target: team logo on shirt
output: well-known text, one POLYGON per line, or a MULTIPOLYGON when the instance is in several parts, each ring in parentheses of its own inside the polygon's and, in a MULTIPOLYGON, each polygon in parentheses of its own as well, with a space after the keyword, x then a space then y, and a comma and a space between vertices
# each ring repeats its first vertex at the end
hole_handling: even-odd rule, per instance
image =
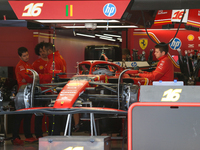
POLYGON ((63 59, 63 58, 60 54, 60 58, 63 59))
POLYGON ((20 71, 25 70, 24 66, 19 66, 20 71))
POLYGON ((44 67, 43 66, 39 66, 39 68, 41 71, 44 67))
POLYGON ((143 50, 147 47, 148 43, 148 39, 146 38, 142 38, 140 39, 139 40, 139 44, 140 46, 143 50))
POLYGON ((163 68, 163 64, 164 66, 165 61, 162 60, 159 66, 157 67, 162 70, 163 68))

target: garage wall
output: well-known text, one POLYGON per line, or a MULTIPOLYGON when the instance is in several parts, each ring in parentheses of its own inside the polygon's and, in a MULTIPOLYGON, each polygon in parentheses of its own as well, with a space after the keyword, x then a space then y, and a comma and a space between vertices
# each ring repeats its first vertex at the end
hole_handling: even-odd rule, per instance
MULTIPOLYGON (((35 54, 34 49, 35 45, 39 42, 43 41, 48 42, 53 42, 53 36, 52 31, 40 30, 30 30, 25 27, 0 27, 0 43, 1 47, 0 54, 0 66, 4 66, 15 67, 19 60, 20 60, 17 53, 17 49, 22 46, 26 47, 29 51, 30 58, 29 63, 33 63, 39 57, 35 54)), ((56 49, 60 51, 61 54, 66 61, 67 65, 67 72, 72 74, 74 74, 76 71, 75 67, 77 62, 83 61, 84 59, 84 50, 87 45, 109 44, 117 44, 115 43, 103 40, 95 40, 91 38, 86 38, 75 36, 77 37, 62 35, 56 35, 55 41, 55 45, 56 49)))
POLYGON ((0 27, 0 66, 4 66, 15 67, 16 65, 20 59, 17 52, 18 48, 22 46, 26 47, 29 50, 30 60, 29 62, 32 63, 37 57, 34 53, 34 47, 37 43, 37 39, 33 37, 33 30, 28 30, 27 28, 23 27, 0 27))
MULTIPOLYGON (((77 62, 80 62, 84 60, 84 51, 86 46, 90 45, 94 45, 111 44, 115 44, 115 43, 103 40, 95 40, 91 38, 84 38, 76 36, 77 37, 58 35, 56 35, 54 43, 55 43, 55 47, 57 51, 58 49, 60 53, 66 61, 67 65, 67 73, 69 74, 68 77, 69 77, 75 74, 76 73, 76 69, 75 69, 77 62)), ((45 41, 49 42, 48 41, 49 36, 39 36, 39 42, 45 41)), ((50 40, 53 44, 53 39, 51 35, 50 39, 51 38, 50 40)), ((43 34, 41 33, 40 33, 41 35, 43 34)))
MULTIPOLYGON (((178 55, 178 53, 176 49, 179 48, 181 49, 183 56, 185 53, 185 51, 187 51, 189 56, 191 53, 192 55, 194 54, 194 50, 198 50, 199 55, 200 53, 200 43, 199 45, 200 39, 200 33, 195 31, 187 30, 181 28, 176 36, 176 41, 178 42, 175 42, 171 45, 176 45, 179 41, 180 45, 176 48, 171 46, 169 46, 169 53, 172 55, 178 55)), ((153 43, 147 35, 145 31, 145 29, 135 29, 133 30, 129 30, 129 45, 131 50, 134 49, 138 50, 138 54, 141 54, 143 50, 144 51, 146 52, 146 57, 148 57, 150 49, 154 49, 155 43, 153 43), (141 41, 143 41, 146 40, 146 44, 142 44, 141 41)), ((162 42, 168 43, 174 36, 176 33, 177 29, 166 30, 154 29, 149 29, 148 32, 149 36, 157 43, 162 42)), ((155 56, 154 55, 154 60, 156 60, 155 56)))

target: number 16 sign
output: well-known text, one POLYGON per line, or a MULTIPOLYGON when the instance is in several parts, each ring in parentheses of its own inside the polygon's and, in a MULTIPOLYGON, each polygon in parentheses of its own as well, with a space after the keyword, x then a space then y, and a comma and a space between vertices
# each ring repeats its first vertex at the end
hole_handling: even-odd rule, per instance
MULTIPOLYGON (((172 10, 172 14, 171 19, 172 22, 180 22, 184 12, 184 9, 180 10, 172 10)), ((182 22, 187 23, 189 11, 189 9, 186 9, 184 17, 182 21, 182 22)))

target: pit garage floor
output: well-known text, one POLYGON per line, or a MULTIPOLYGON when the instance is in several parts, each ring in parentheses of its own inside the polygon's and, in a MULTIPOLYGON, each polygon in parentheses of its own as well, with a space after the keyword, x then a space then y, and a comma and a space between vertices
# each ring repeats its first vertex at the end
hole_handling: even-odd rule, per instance
MULTIPOLYGON (((38 142, 32 143, 24 143, 24 146, 17 146, 12 144, 11 141, 12 140, 5 140, 3 144, 2 142, 0 145, 0 150, 38 150, 39 148, 39 144, 38 142)), ((122 139, 112 139, 111 142, 111 150, 127 150, 127 143, 124 144, 124 149, 121 147, 123 147, 122 144, 122 139)), ((84 136, 89 136, 89 134, 84 132, 75 132, 77 133, 72 133, 72 137, 74 134, 75 136, 82 135, 80 136, 86 135, 84 136)), ((25 138, 23 134, 20 135, 20 136, 22 140, 25 140, 25 138)), ((117 136, 116 135, 112 135, 113 138, 117 136)), ((45 134, 44 132, 44 136, 47 136, 46 132, 45 134)), ((11 135, 7 135, 7 137, 11 137, 11 135)), ((61 134, 62 136, 62 133, 61 134)))

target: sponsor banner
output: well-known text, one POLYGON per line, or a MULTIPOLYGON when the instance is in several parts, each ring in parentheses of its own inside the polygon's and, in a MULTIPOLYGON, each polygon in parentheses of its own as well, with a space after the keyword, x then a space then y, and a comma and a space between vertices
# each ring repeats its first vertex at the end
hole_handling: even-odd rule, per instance
MULTIPOLYGON (((154 23, 154 25, 161 25, 172 24, 172 22, 180 22, 184 12, 184 9, 180 10, 158 10, 158 11, 155 18, 154 23)), ((182 22, 187 23, 189 11, 189 9, 186 9, 186 11, 183 19, 182 22)))
POLYGON ((172 12, 172 10, 158 10, 158 11, 155 18, 154 23, 154 25, 161 25, 172 24, 171 18, 172 12))
POLYGON ((135 66, 142 67, 149 67, 149 65, 147 61, 125 61, 125 64, 122 63, 124 62, 120 61, 115 61, 113 62, 121 67, 123 67, 123 65, 127 64, 125 65, 128 67, 137 67, 135 66))
POLYGON ((200 25, 200 9, 191 9, 189 13, 187 24, 188 25, 196 27, 198 27, 199 29, 200 25))
MULTIPOLYGON (((172 22, 180 22, 182 18, 184 11, 184 9, 180 10, 172 10, 172 14, 171 19, 172 22)), ((184 17, 182 21, 183 23, 187 23, 189 11, 189 9, 186 9, 184 17)))
POLYGON ((130 1, 131 0, 121 0, 101 1, 103 0, 95 1, 86 1, 82 0, 78 1, 12 1, 10 0, 9 3, 14 11, 18 19, 28 20, 47 19, 66 19, 64 20, 73 19, 120 19, 128 5, 130 1))
MULTIPOLYGON (((138 50, 137 54, 139 59, 141 59, 140 57, 143 51, 144 51, 141 47, 140 41, 143 39, 147 38, 148 40, 148 44, 146 48, 145 49, 145 57, 147 61, 150 53, 151 48, 152 49, 155 49, 155 45, 156 45, 154 42, 158 43, 163 42, 167 43, 170 42, 176 33, 177 30, 163 30, 149 29, 147 30, 149 35, 149 36, 147 34, 145 30, 146 29, 134 29, 133 33, 132 31, 132 36, 130 36, 130 40, 128 40, 132 43, 135 43, 132 45, 130 45, 129 49, 133 49, 138 50), (149 37, 152 39, 153 39, 153 41, 149 39, 149 37)), ((194 31, 180 30, 179 31, 176 37, 169 45, 169 53, 172 57, 171 61, 172 59, 178 57, 178 53, 177 49, 181 49, 183 55, 185 55, 185 52, 186 50, 189 56, 194 55, 194 50, 198 50, 197 55, 199 55, 200 57, 200 37, 199 32, 194 31)), ((176 59, 174 63, 173 61, 174 66, 176 72, 179 72, 178 68, 179 68, 177 60, 176 59)), ((157 60, 153 52, 152 56, 154 61, 158 61, 157 60)), ((131 57, 133 52, 131 50, 131 57)))
MULTIPOLYGON (((180 30, 177 35, 175 39, 169 44, 169 53, 172 55, 178 55, 177 49, 181 49, 183 51, 183 55, 185 50, 188 51, 188 54, 194 54, 194 50, 198 50, 200 53, 200 37, 199 32, 194 31, 180 30)), ((170 42, 176 33, 176 30, 163 30, 149 29, 148 31, 149 35, 154 41, 158 43, 163 42, 167 43, 170 42)), ((132 36, 132 40, 134 43, 134 45, 129 49, 134 49, 138 50, 138 55, 141 55, 143 50, 140 43, 141 39, 145 39, 148 38, 148 37, 145 30, 143 29, 135 29, 132 36)), ((145 49, 146 54, 145 55, 147 60, 151 49, 154 49, 155 43, 148 39, 148 44, 145 49)), ((155 61, 156 59, 153 53, 153 57, 155 61)))

